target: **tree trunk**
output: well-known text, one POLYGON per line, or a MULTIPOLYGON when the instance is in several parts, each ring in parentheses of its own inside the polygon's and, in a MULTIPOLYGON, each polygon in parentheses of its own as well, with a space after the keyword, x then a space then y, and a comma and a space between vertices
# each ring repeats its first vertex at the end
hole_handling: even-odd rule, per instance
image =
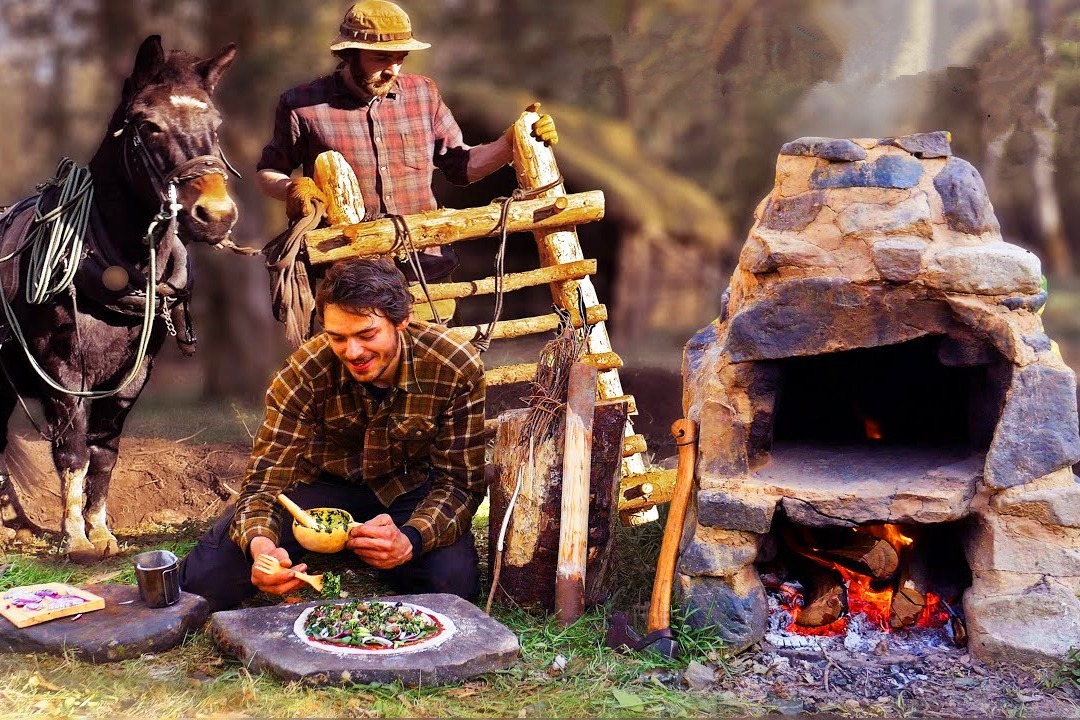
MULTIPOLYGON (((518 409, 501 414, 495 445, 490 492, 489 549, 492 554, 489 567, 494 568, 499 536, 508 504, 521 473, 522 488, 517 497, 506 532, 497 597, 508 597, 517 604, 542 606, 554 610, 556 568, 559 550, 563 439, 560 433, 535 445, 532 464, 528 460, 528 448, 521 448, 521 432, 528 410, 518 409)), ((626 406, 623 402, 598 401, 594 418, 590 468, 589 517, 585 580, 585 603, 590 606, 603 603, 613 591, 619 472, 622 455, 622 431, 626 418, 626 406)))

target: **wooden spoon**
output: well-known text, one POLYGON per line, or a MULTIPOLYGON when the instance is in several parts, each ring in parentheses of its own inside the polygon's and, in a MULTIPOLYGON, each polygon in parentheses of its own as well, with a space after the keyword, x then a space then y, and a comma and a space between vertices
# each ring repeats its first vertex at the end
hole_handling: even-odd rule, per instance
POLYGON ((319 529, 319 523, 305 510, 301 508, 288 498, 282 494, 278 494, 277 499, 281 505, 285 507, 300 524, 313 530, 319 529))
MULTIPOLYGON (((279 560, 268 554, 260 554, 256 559, 254 563, 255 568, 267 574, 274 574, 284 569, 279 560)), ((323 586, 323 575, 310 575, 306 573, 298 571, 294 571, 294 576, 299 579, 307 583, 318 592, 322 592, 323 586)))

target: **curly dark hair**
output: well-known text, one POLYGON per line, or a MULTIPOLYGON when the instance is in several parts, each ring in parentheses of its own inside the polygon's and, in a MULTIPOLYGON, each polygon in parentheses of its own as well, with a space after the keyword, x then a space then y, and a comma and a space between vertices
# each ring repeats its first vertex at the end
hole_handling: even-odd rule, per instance
POLYGON ((393 262, 384 258, 352 259, 336 262, 328 269, 316 294, 315 302, 317 317, 321 323, 326 304, 333 304, 353 313, 373 312, 386 318, 396 325, 408 318, 413 301, 405 277, 393 262))

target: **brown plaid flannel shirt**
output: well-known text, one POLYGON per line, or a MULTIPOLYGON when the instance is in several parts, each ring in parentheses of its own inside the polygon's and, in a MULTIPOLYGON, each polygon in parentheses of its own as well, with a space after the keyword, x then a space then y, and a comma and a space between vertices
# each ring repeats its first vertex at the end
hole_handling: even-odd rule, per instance
POLYGON ((436 209, 438 205, 432 191, 432 172, 437 166, 451 183, 467 185, 467 166, 470 147, 464 144, 460 128, 442 99, 433 81, 420 75, 399 74, 396 90, 386 97, 368 102, 357 97, 349 91, 338 72, 289 90, 281 96, 276 112, 273 137, 265 149, 256 168, 277 170, 287 175, 300 166, 306 176, 312 176, 315 158, 324 151, 334 150, 342 154, 355 172, 368 213, 410 214, 436 209))
POLYGON ((432 489, 405 524, 418 530, 424 552, 453 543, 467 528, 485 494, 483 437, 485 385, 482 361, 470 343, 458 341, 441 326, 413 320, 400 335, 404 351, 397 380, 382 403, 376 403, 363 385, 353 380, 333 352, 323 332, 292 353, 266 393, 266 417, 254 441, 246 482, 236 506, 230 537, 246 551, 251 540, 260 534, 277 542, 284 513, 275 497, 297 482, 312 482, 324 471, 353 483, 365 483, 384 505, 424 483, 432 473, 432 489))

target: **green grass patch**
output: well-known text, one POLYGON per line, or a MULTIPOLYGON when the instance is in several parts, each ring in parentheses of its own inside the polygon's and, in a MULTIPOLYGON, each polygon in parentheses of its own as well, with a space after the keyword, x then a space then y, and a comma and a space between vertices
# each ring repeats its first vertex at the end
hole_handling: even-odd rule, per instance
MULTIPOLYGON (((619 654, 604 646, 608 617, 614 609, 629 611, 633 627, 643 630, 662 526, 660 522, 637 528, 620 528, 618 546, 620 568, 616 594, 606 606, 594 608, 572 626, 561 628, 548 613, 503 604, 493 607, 493 615, 520 638, 521 658, 513 667, 454 686, 406 688, 397 683, 316 688, 251 674, 243 664, 218 650, 205 630, 194 635, 182 646, 161 654, 98 666, 69 657, 0 654, 0 715, 13 718, 50 716, 199 717, 630 717, 743 716, 765 712, 764 707, 731 704, 730 696, 687 691, 678 686, 679 671, 692 660, 724 667, 724 649, 708 630, 692 630, 677 607, 672 620, 684 655, 675 661, 656 654, 619 654)), ((71 565, 46 542, 1 557, 0 588, 56 581, 77 584, 94 581, 134 584, 130 556, 145 550, 168 549, 181 555, 189 550, 204 527, 191 523, 175 528, 151 527, 119 536, 122 554, 89 568, 71 565)), ((306 558, 318 566, 313 570, 339 572, 345 590, 355 597, 390 593, 374 574, 350 565, 342 554, 306 558)), ((485 557, 488 516, 483 507, 474 520, 474 533, 485 557)), ((257 596, 248 605, 278 603, 280 598, 257 596)), ((304 590, 301 599, 317 599, 313 591, 304 590)))

